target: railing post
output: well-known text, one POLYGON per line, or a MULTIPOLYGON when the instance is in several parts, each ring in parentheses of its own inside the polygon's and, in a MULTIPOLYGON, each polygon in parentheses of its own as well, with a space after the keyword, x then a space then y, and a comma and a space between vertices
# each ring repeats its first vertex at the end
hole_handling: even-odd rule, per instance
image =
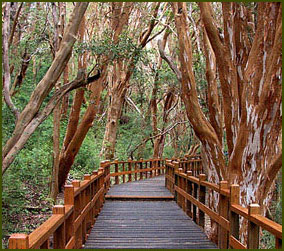
POLYGON ((247 244, 248 249, 258 249, 259 247, 259 226, 253 223, 250 219, 251 215, 256 214, 260 214, 260 206, 257 204, 250 204, 248 208, 249 219, 248 220, 248 246, 247 244))
MULTIPOLYGON (((219 211, 219 215, 226 219, 228 219, 229 203, 229 199, 225 196, 221 194, 221 190, 224 189, 228 189, 228 182, 226 181, 221 181, 219 184, 219 206, 218 204, 219 211)), ((220 226, 220 224, 218 224, 218 247, 222 249, 227 249, 228 247, 228 234, 227 230, 220 226)))
POLYGON ((99 174, 103 174, 102 175, 99 179, 100 179, 99 185, 99 189, 104 188, 104 191, 100 197, 100 211, 102 206, 103 205, 106 192, 105 183, 105 174, 103 166, 102 168, 102 164, 101 162, 101 166, 98 170, 99 174))
MULTIPOLYGON (((190 217, 192 218, 192 211, 191 207, 192 203, 188 200, 186 200, 186 214, 190 217)), ((187 179, 186 190, 186 192, 190 195, 192 195, 192 183, 191 181, 187 179)), ((187 171, 187 177, 192 176, 192 171, 187 171)))
POLYGON ((174 178, 174 184, 173 188, 175 201, 178 203, 178 194, 175 188, 175 186, 178 186, 178 177, 180 177, 176 174, 176 170, 175 170, 177 166, 177 164, 173 162, 174 166, 173 172, 174 178))
POLYGON ((170 173, 168 173, 167 158, 165 160, 165 187, 168 188, 168 174, 170 173))
MULTIPOLYGON (((123 161, 122 166, 122 170, 124 173, 125 169, 125 164, 123 161)), ((125 174, 121 175, 123 176, 122 179, 124 184, 125 182, 125 174)))
MULTIPOLYGON (((206 175, 204 174, 199 174, 199 202, 202 202, 200 203, 205 204, 206 187, 201 184, 201 182, 206 180, 206 175)), ((204 230, 205 224, 205 215, 203 211, 199 209, 199 218, 198 222, 199 226, 201 226, 204 230)))
MULTIPOLYGON (((73 210, 73 211, 66 221, 65 228, 65 237, 67 243, 74 235, 74 239, 75 237, 74 228, 75 212, 75 206, 73 210)), ((74 206, 74 189, 73 185, 65 185, 64 188, 64 204, 65 206, 68 205, 74 206)), ((75 246, 76 244, 76 239, 75 241, 75 246)))
MULTIPOLYGON (((75 219, 79 216, 83 207, 82 197, 82 193, 80 193, 75 197, 74 198, 74 215, 75 219)), ((83 238, 82 223, 76 228, 78 229, 74 229, 75 231, 75 248, 81 248, 83 243, 83 238)), ((76 180, 74 180, 73 179, 72 184, 74 188, 79 188, 80 186, 80 181, 76 180)))
POLYGON ((140 164, 139 162, 140 166, 140 172, 141 170, 139 177, 140 175, 140 180, 144 179, 143 178, 143 171, 142 173, 143 165, 143 158, 140 158, 140 164))
POLYGON ((110 171, 111 161, 109 160, 107 160, 106 170, 107 182, 106 180, 107 186, 107 192, 109 190, 110 186, 110 171))
POLYGON ((138 171, 137 167, 138 163, 137 165, 137 161, 132 162, 134 163, 134 172, 135 170, 134 177, 135 181, 137 181, 137 169, 138 171))
POLYGON ((9 239, 9 246, 8 244, 9 249, 29 249, 29 236, 26 234, 22 234, 14 233, 16 234, 12 234, 9 239))
MULTIPOLYGON (((148 163, 149 162, 145 161, 145 169, 149 168, 148 167, 148 163)), ((148 171, 146 171, 145 174, 145 179, 149 178, 148 177, 148 171)))
MULTIPOLYGON (((53 248, 56 249, 65 249, 66 242, 65 225, 65 218, 64 221, 62 225, 58 227, 56 231, 54 232, 53 237, 53 248)), ((57 205, 53 207, 52 211, 54 215, 59 214, 64 216, 65 214, 65 206, 61 205, 57 205)))
MULTIPOLYGON (((151 159, 149 160, 150 168, 153 168, 153 160, 151 159)), ((150 176, 148 177, 152 178, 153 176, 153 171, 151 169, 150 173, 150 176)))
MULTIPOLYGON (((86 223, 85 221, 86 234, 88 234, 91 229, 92 223, 92 210, 90 210, 87 214, 85 218, 86 223)), ((86 198, 86 203, 85 203, 86 205, 91 201, 92 197, 92 188, 91 183, 86 189, 85 200, 86 198)), ((84 176, 84 180, 87 180, 89 183, 91 179, 91 175, 87 174, 85 175, 84 176)))
MULTIPOLYGON (((193 197, 198 200, 198 191, 199 185, 195 183, 193 183, 193 197)), ((194 203, 193 206, 193 214, 192 218, 195 223, 197 224, 197 207, 194 203)), ((193 175, 194 177, 194 173, 193 171, 193 175)))
POLYGON ((110 186, 110 179, 109 179, 110 177, 108 176, 110 172, 109 173, 110 169, 110 161, 108 160, 104 160, 106 161, 102 161, 100 164, 100 168, 103 168, 104 173, 103 177, 104 175, 104 182, 105 190, 105 194, 106 194, 110 186))
MULTIPOLYGON (((178 204, 182 209, 183 207, 183 196, 180 194, 178 194, 178 204)), ((178 187, 182 189, 183 187, 183 178, 180 176, 178 176, 178 187)), ((181 174, 182 172, 182 168, 178 168, 178 173, 181 174)))
MULTIPOLYGON (((132 168, 132 160, 130 159, 128 159, 128 171, 133 171, 131 170, 132 168)), ((132 180, 132 175, 133 174, 129 173, 128 178, 128 182, 131 182, 132 180)))
MULTIPOLYGON (((118 173, 118 159, 116 159, 115 162, 115 173, 118 173)), ((117 176, 115 176, 115 183, 116 185, 119 184, 119 177, 117 176)))
MULTIPOLYGON (((92 225, 95 223, 96 218, 99 213, 99 199, 97 199, 94 206, 93 210, 92 225)), ((99 186, 99 181, 98 179, 94 181, 94 195, 96 195, 96 194, 99 190, 100 189, 99 186)), ((96 176, 98 175, 98 171, 93 171, 93 173, 91 173, 95 176, 96 176)))
MULTIPOLYGON (((235 213, 229 209, 230 228, 230 235, 232 235, 235 239, 239 240, 239 215, 235 213)), ((230 186, 230 206, 234 204, 239 205, 240 195, 240 189, 239 185, 235 184, 234 184, 230 186)))

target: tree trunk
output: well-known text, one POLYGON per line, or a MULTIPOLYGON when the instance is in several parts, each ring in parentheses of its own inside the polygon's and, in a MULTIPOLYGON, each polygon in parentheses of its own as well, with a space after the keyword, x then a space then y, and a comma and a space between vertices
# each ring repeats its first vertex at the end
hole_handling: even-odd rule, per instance
POLYGON ((22 58, 22 64, 19 72, 15 78, 14 82, 13 83, 10 91, 10 95, 13 96, 15 95, 20 88, 24 79, 26 75, 26 72, 28 68, 30 60, 31 60, 31 56, 27 53, 25 52, 22 58), (17 91, 16 89, 17 87, 17 91))
MULTIPOLYGON (((107 124, 105 134, 101 151, 100 155, 106 159, 110 159, 114 158, 115 152, 116 137, 117 131, 117 126, 118 120, 121 114, 122 105, 124 100, 125 95, 129 87, 128 82, 133 72, 135 65, 135 57, 138 53, 134 53, 131 58, 123 62, 120 60, 116 63, 114 68, 117 72, 114 72, 114 85, 111 91, 111 101, 109 106, 107 124)), ((119 13, 116 13, 115 17, 117 17, 113 19, 113 24, 112 28, 115 29, 113 41, 115 43, 117 42, 119 34, 122 32, 123 25, 127 24, 130 12, 129 7, 125 5, 124 9, 126 10, 120 12, 123 17, 119 18, 119 13)), ((141 49, 144 48, 147 43, 152 31, 156 24, 155 19, 157 17, 160 3, 153 3, 153 18, 150 20, 148 28, 141 36, 140 42, 139 44, 141 49)), ((119 11, 117 7, 115 12, 119 11)))
MULTIPOLYGON (((230 124, 230 128, 234 128, 234 147, 230 154, 229 167, 229 182, 240 184, 242 205, 246 206, 250 203, 268 204, 265 200, 271 185, 282 165, 277 161, 282 155, 281 125, 282 111, 281 113, 282 97, 281 87, 282 73, 281 69, 282 61, 282 21, 281 17, 282 13, 281 3, 258 3, 258 16, 257 27, 252 45, 247 42, 247 12, 244 6, 236 3, 223 3, 224 32, 224 44, 216 43, 217 31, 213 24, 212 17, 209 13, 211 4, 205 3, 200 3, 202 17, 210 42, 215 53, 220 76, 226 68, 223 64, 226 63, 234 69, 225 74, 236 74, 237 78, 228 76, 232 81, 232 90, 230 98, 224 101, 224 105, 232 108, 231 113, 239 114, 239 119, 228 117, 225 110, 225 124, 230 124), (236 95, 236 85, 241 93, 236 95), (220 55, 222 48, 225 53, 220 55), (236 109, 235 102, 239 104, 236 109), (240 16, 242 12, 245 16, 240 16)), ((224 93, 224 89, 228 88, 227 81, 220 79, 224 98, 229 93, 224 93)))
MULTIPOLYGON (((34 90, 28 103, 19 116, 12 136, 5 145, 2 152, 2 175, 14 160, 16 156, 35 129, 42 121, 38 124, 38 113, 41 106, 44 100, 54 86, 67 64, 71 54, 73 46, 76 40, 76 35, 82 18, 87 8, 88 3, 77 3, 75 6, 65 33, 63 38, 61 47, 60 47, 56 56, 46 74, 34 90), (35 118, 37 122, 34 123, 35 118), (29 127, 31 130, 27 131, 29 127)), ((73 85, 69 88, 65 87, 64 89, 69 91, 77 85, 73 85)), ((42 114, 41 119, 45 119, 47 114, 42 114)), ((57 94, 55 98, 62 97, 62 95, 57 94)), ((50 110, 51 106, 55 107, 51 103, 47 110, 50 110)))
POLYGON ((10 18, 11 4, 12 3, 9 2, 5 3, 4 11, 2 32, 3 38, 2 51, 3 49, 3 57, 2 61, 4 74, 3 75, 3 92, 4 100, 7 105, 11 111, 12 111, 15 116, 16 120, 17 121, 19 117, 19 112, 13 103, 10 94, 10 90, 11 78, 10 74, 9 55, 9 47, 8 42, 9 38, 10 18))
POLYGON ((79 125, 67 147, 63 147, 60 155, 59 166, 59 178, 58 176, 59 184, 59 190, 64 185, 67 178, 69 172, 74 162, 75 158, 79 151, 84 139, 85 139, 87 133, 93 124, 94 119, 98 110, 100 101, 101 93, 103 89, 103 84, 105 80, 106 75, 107 65, 102 68, 101 76, 97 81, 92 84, 91 88, 91 92, 90 103, 79 125))
POLYGON ((182 91, 181 95, 185 106, 188 118, 196 135, 202 143, 204 147, 204 150, 209 159, 207 160, 215 167, 214 171, 216 172, 213 182, 218 182, 222 178, 226 179, 227 175, 225 168, 225 163, 221 144, 219 141, 215 131, 204 115, 198 102, 195 78, 193 72, 192 57, 192 53, 190 37, 185 34, 190 34, 189 32, 187 18, 186 3, 174 3, 172 4, 178 36, 179 48, 180 48, 179 59, 182 67, 181 74, 181 87, 182 91))
POLYGON ((108 117, 105 131, 105 135, 103 141, 103 147, 101 153, 102 155, 103 153, 104 159, 105 159, 109 160, 114 159, 115 153, 116 137, 117 135, 118 121, 121 115, 122 104, 124 100, 126 92, 126 88, 122 88, 122 90, 119 85, 117 88, 113 88, 111 92, 111 100, 109 106, 108 113, 107 117, 108 117))
MULTIPOLYGON (((60 123, 61 113, 60 109, 61 107, 61 103, 59 102, 55 107, 53 111, 53 164, 51 182, 50 192, 50 196, 53 200, 55 204, 56 203, 56 199, 59 192, 58 181, 59 165, 60 143, 60 123)), ((52 11, 54 26, 54 38, 53 47, 56 54, 58 50, 61 42, 60 36, 60 34, 62 38, 64 34, 64 31, 58 24, 62 23, 62 18, 59 23, 59 18, 61 18, 61 12, 62 8, 61 7, 62 3, 58 2, 58 14, 57 11, 56 4, 52 3, 52 11)), ((55 89, 59 89, 60 88, 60 84, 58 81, 55 85, 55 89)), ((81 23, 80 27, 82 25, 82 21, 81 23)))

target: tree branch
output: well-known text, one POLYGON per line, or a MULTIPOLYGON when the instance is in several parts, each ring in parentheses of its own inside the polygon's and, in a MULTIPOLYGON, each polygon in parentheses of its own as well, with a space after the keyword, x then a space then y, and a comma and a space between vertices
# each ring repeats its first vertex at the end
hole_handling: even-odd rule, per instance
POLYGON ((2 50, 3 48, 3 68, 4 72, 3 79, 3 94, 5 102, 9 108, 13 113, 15 116, 17 121, 19 117, 19 112, 18 110, 13 103, 10 94, 10 86, 11 78, 10 74, 9 55, 9 49, 8 40, 10 21, 10 13, 11 3, 6 3, 6 5, 4 11, 4 15, 3 19, 4 19, 2 30, 3 44, 2 50))
POLYGON ((143 114, 142 114, 140 110, 135 104, 131 98, 127 96, 125 96, 125 98, 127 102, 128 103, 133 106, 138 113, 144 118, 145 118, 143 114))
POLYGON ((151 20, 149 24, 149 26, 146 32, 142 38, 140 44, 140 45, 142 48, 147 44, 149 36, 150 36, 152 31, 155 26, 156 25, 155 20, 157 17, 159 8, 161 3, 159 2, 158 2, 154 10, 153 18, 151 20))
POLYGON ((9 38, 8 47, 10 47, 13 41, 15 31, 17 23, 18 23, 18 19, 21 9, 23 5, 23 3, 22 1, 17 11, 14 21, 13 26, 11 30, 10 36, 9 38))
POLYGON ((50 114, 64 95, 73 90, 84 86, 100 78, 100 71, 95 75, 87 79, 83 70, 78 72, 76 79, 67 84, 62 86, 57 90, 49 101, 47 105, 45 106, 41 112, 37 113, 25 128, 19 139, 9 152, 9 154, 3 157, 2 168, 2 176, 7 169, 14 160, 19 152, 24 146, 27 141, 36 129, 50 114))
POLYGON ((160 40, 158 40, 158 45, 159 51, 161 58, 165 60, 168 64, 172 70, 176 75, 179 81, 181 82, 182 78, 181 73, 173 62, 173 61, 171 57, 166 55, 162 47, 162 41, 160 40))
POLYGON ((162 132, 156 135, 152 136, 149 137, 145 139, 133 149, 130 153, 130 155, 134 155, 133 154, 139 147, 140 146, 153 139, 161 136, 166 134, 176 127, 176 126, 180 124, 189 123, 189 121, 180 121, 178 122, 177 122, 167 128, 162 132))

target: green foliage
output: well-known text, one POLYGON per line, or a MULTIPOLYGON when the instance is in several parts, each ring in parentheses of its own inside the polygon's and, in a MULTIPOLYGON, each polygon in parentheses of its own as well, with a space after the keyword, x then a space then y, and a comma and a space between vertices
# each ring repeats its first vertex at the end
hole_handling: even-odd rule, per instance
POLYGON ((118 39, 117 43, 114 43, 111 37, 112 37, 111 31, 106 29, 103 34, 102 39, 94 39, 88 42, 84 42, 76 43, 74 47, 74 52, 79 55, 87 51, 91 53, 95 57, 105 56, 109 56, 110 63, 116 60, 121 60, 128 59, 133 57, 135 65, 143 56, 142 50, 128 34, 126 31, 121 34, 118 39))
MULTIPOLYGON (((282 225, 282 183, 276 183, 276 194, 278 195, 278 199, 275 201, 273 201, 271 206, 270 209, 273 213, 272 214, 273 218, 272 220, 282 225)), ((260 248, 271 249, 275 249, 275 238, 272 234, 265 230, 262 230, 262 234, 260 244, 260 248)))

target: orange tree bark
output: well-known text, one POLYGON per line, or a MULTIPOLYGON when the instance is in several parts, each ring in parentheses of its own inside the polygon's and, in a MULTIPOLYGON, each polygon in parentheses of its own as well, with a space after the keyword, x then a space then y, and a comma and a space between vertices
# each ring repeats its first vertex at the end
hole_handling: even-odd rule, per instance
MULTIPOLYGON (((157 94, 158 88, 159 76, 158 72, 162 64, 162 59, 163 58, 159 57, 158 65, 156 75, 155 73, 154 86, 152 91, 152 95, 151 99, 150 104, 152 115, 152 130, 154 135, 158 135, 158 131, 157 124, 158 124, 157 120, 157 109, 158 111, 157 104, 157 94)), ((161 157, 163 151, 163 147, 160 146, 163 145, 164 141, 165 135, 161 135, 161 136, 156 138, 154 141, 153 154, 153 158, 161 157)), ((162 50, 164 50, 166 45, 167 39, 170 33, 171 32, 167 31, 164 34, 163 39, 160 46, 162 50)), ((167 116, 165 116, 166 109, 164 109, 163 123, 163 127, 162 132, 165 127, 166 121, 167 123, 167 116)), ((166 108, 166 104, 168 104, 167 109, 170 103, 170 106, 172 102, 166 102, 170 99, 166 98, 166 100, 164 108, 166 108)), ((168 93, 169 94, 172 92, 168 93)))
POLYGON ((58 178, 59 190, 64 185, 67 178, 69 172, 74 162, 75 158, 78 153, 81 146, 85 138, 87 133, 93 124, 93 121, 97 113, 99 107, 100 101, 101 93, 103 89, 103 84, 105 80, 107 66, 105 65, 102 69, 100 78, 92 84, 91 88, 91 92, 90 103, 84 115, 73 136, 68 145, 63 148, 60 154, 59 165, 59 173, 58 178))
MULTIPOLYGON (((60 138, 60 119, 61 115, 60 110, 60 101, 55 107, 53 111, 53 163, 51 180, 50 189, 50 196, 54 201, 55 202, 56 201, 56 197, 58 193, 58 172, 59 166, 60 138)), ((61 42, 59 37, 64 35, 62 32, 60 35, 60 28, 58 24, 59 22, 59 18, 61 15, 60 11, 61 11, 60 5, 63 3, 59 3, 58 10, 55 4, 56 3, 52 3, 52 12, 54 28, 53 47, 55 53, 54 54, 58 51, 60 43, 61 42)), ((60 86, 59 80, 55 85, 55 89, 58 89, 60 86)))
MULTIPOLYGON (((129 59, 123 62, 122 60, 118 61, 115 66, 114 83, 112 87, 110 92, 111 98, 108 110, 108 115, 106 128, 102 147, 101 152, 101 156, 104 156, 105 159, 114 159, 116 141, 118 124, 118 119, 120 118, 121 114, 122 105, 127 91, 129 86, 129 80, 133 72, 135 66, 135 62, 134 57, 138 55, 135 53, 129 59)), ((121 8, 116 8, 116 11, 120 11, 121 18, 118 19, 116 18, 113 19, 113 28, 116 27, 116 31, 112 42, 116 43, 117 41, 119 32, 121 32, 123 27, 121 26, 128 22, 130 12, 128 11, 133 7, 125 5, 123 12, 121 8)), ((152 31, 156 24, 155 20, 158 14, 160 3, 153 3, 153 16, 149 23, 148 27, 145 32, 142 33, 139 45, 141 49, 144 48, 147 43, 152 31)), ((116 17, 120 14, 116 12, 116 17)))
POLYGON ((221 105, 219 100, 217 82, 217 73, 216 58, 214 52, 210 43, 205 29, 204 28, 203 38, 204 48, 204 52, 206 59, 206 76, 208 87, 208 104, 209 116, 210 122, 216 133, 220 144, 222 144, 223 138, 223 129, 222 112, 221 105))
POLYGON ((214 67, 208 67, 210 60, 210 53, 215 55, 219 78, 221 86, 222 100, 224 112, 224 120, 229 159, 228 167, 225 167, 224 156, 220 139, 214 123, 210 124, 203 114, 197 101, 196 86, 192 66, 192 55, 190 37, 186 15, 187 11, 185 3, 172 3, 178 37, 180 53, 182 95, 189 119, 196 134, 202 143, 209 168, 209 180, 215 182, 221 179, 227 179, 231 185, 235 183, 240 185, 242 206, 246 206, 251 203, 259 203, 264 211, 269 199, 267 195, 282 164, 280 160, 282 156, 282 130, 281 126, 282 114, 282 94, 281 90, 282 74, 282 8, 281 3, 258 3, 257 14, 258 18, 256 28, 250 24, 251 16, 245 6, 239 3, 222 3, 222 11, 224 28, 224 38, 221 37, 215 24, 210 3, 199 3, 201 13, 201 17, 206 33, 204 37, 207 48, 205 52, 207 59, 207 79, 210 85, 215 73, 214 67))
MULTIPOLYGON (((71 15, 70 20, 63 38, 61 47, 60 47, 56 56, 47 72, 43 78, 38 84, 32 94, 28 103, 20 114, 16 123, 14 131, 12 136, 6 143, 2 151, 2 173, 4 173, 13 161, 18 153, 22 148, 33 132, 44 119, 51 113, 50 109, 54 109, 54 104, 47 103, 49 104, 40 113, 39 110, 44 100, 54 86, 68 62, 69 58, 70 58, 73 46, 76 40, 76 35, 82 18, 87 8, 88 3, 77 3, 71 15)), ((72 85, 66 86, 62 89, 59 89, 65 94, 69 91, 81 85, 81 81, 75 81, 72 85)), ((62 99, 62 95, 57 92, 52 100, 54 101, 60 97, 62 99)))
POLYGON ((225 124, 230 158, 228 166, 229 182, 240 184, 242 205, 246 205, 252 202, 267 204, 266 197, 270 186, 281 166, 279 159, 282 154, 282 130, 281 126, 282 114, 282 94, 281 90, 282 74, 282 8, 281 3, 258 3, 257 13, 259 17, 252 43, 248 40, 248 23, 249 17, 248 12, 244 6, 238 3, 223 3, 222 7, 224 27, 224 41, 220 40, 216 28, 213 24, 214 20, 210 14, 211 8, 210 3, 200 3, 201 15, 211 44, 216 56, 224 104, 225 124))
POLYGON ((207 59, 207 75, 208 82, 214 79, 215 66, 209 68, 211 52, 211 61, 215 56, 220 82, 224 108, 224 118, 229 158, 228 167, 225 167, 224 156, 220 139, 220 134, 213 123, 209 123, 202 112, 198 103, 195 79, 192 69, 192 56, 190 36, 187 20, 186 3, 172 3, 178 37, 180 53, 182 98, 185 105, 189 120, 197 136, 202 143, 211 170, 216 170, 218 177, 213 173, 209 174, 209 179, 216 182, 221 179, 225 179, 231 183, 238 183, 241 187, 241 201, 244 206, 252 202, 262 203, 269 190, 266 185, 271 185, 281 165, 279 159, 282 154, 281 139, 282 97, 281 88, 282 72, 281 68, 282 60, 281 38, 282 34, 281 3, 258 3, 258 16, 264 17, 258 19, 253 42, 248 38, 249 18, 248 12, 244 5, 237 3, 224 3, 222 8, 224 28, 224 40, 220 36, 212 16, 212 11, 210 3, 200 3, 201 16, 208 39, 204 35, 204 42, 208 48, 205 52, 207 59))
POLYGON ((186 3, 172 3, 178 37, 179 49, 179 59, 181 66, 181 96, 185 106, 188 118, 196 135, 202 143, 207 156, 209 156, 209 160, 215 167, 216 176, 214 176, 215 182, 222 178, 226 178, 227 174, 225 168, 224 156, 222 150, 222 145, 214 129, 207 119, 202 111, 198 101, 195 77, 193 72, 192 57, 192 50, 189 32, 189 25, 187 19, 187 14, 186 3))

